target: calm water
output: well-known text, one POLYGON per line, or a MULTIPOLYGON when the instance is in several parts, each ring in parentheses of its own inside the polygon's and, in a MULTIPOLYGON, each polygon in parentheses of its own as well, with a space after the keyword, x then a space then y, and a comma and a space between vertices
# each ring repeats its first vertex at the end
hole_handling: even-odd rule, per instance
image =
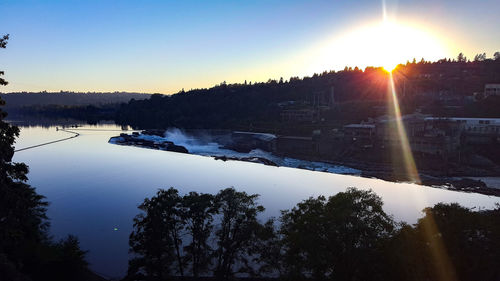
MULTIPOLYGON (((118 135, 120 128, 112 125, 84 126, 85 130, 77 130, 81 135, 73 139, 15 153, 14 161, 27 163, 30 167, 29 182, 51 203, 47 213, 51 220, 51 234, 60 239, 70 233, 79 236, 83 249, 89 250, 88 259, 93 270, 108 277, 122 277, 126 271, 128 256, 128 237, 132 228, 132 219, 138 212, 137 207, 144 198, 154 195, 158 188, 176 187, 182 194, 191 191, 214 193, 221 189, 232 186, 241 191, 261 194, 260 203, 266 207, 265 217, 279 215, 279 210, 290 208, 300 201, 310 196, 333 195, 351 186, 364 189, 372 189, 385 201, 385 210, 399 220, 414 223, 420 216, 423 208, 439 202, 456 202, 469 207, 491 208, 500 198, 436 189, 409 184, 395 183, 374 179, 281 167, 274 167, 251 163, 230 161, 224 162, 207 157, 108 144, 109 137, 118 135), (99 130, 117 130, 113 131, 94 131, 99 130)), ((22 148, 71 136, 68 132, 56 131, 55 127, 23 127, 15 149, 22 148)))

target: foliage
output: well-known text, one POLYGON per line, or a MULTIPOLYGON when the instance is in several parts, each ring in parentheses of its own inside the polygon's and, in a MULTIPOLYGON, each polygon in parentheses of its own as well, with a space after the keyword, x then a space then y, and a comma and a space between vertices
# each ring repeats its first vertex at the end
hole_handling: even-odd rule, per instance
POLYGON ((316 280, 332 279, 337 280, 362 280, 368 278, 374 279, 378 272, 376 262, 382 242, 390 237, 394 228, 393 220, 382 210, 382 200, 371 191, 363 191, 350 188, 346 192, 342 192, 326 200, 326 197, 310 198, 300 203, 292 210, 283 212, 281 230, 285 247, 284 256, 287 274, 293 278, 303 278, 310 276, 316 280), (370 267, 362 266, 371 263, 370 267))
POLYGON ((215 197, 210 194, 200 194, 196 192, 191 192, 182 198, 183 214, 183 218, 186 224, 186 232, 191 238, 191 242, 184 247, 185 257, 185 262, 191 265, 191 270, 194 277, 197 277, 206 272, 211 264, 212 247, 208 243, 213 226, 214 214, 218 211, 214 204, 215 197))
POLYGON ((68 119, 83 120, 90 124, 96 124, 101 120, 112 120, 119 107, 119 104, 106 104, 97 106, 92 105, 80 106, 58 105, 41 105, 27 106, 19 108, 11 108, 9 112, 13 116, 25 119, 26 115, 32 118, 50 118, 54 119, 63 118, 68 119))
MULTIPOLYGON (((0 49, 5 48, 6 48, 8 42, 9 36, 9 34, 5 35, 4 34, 1 38, 0 36, 0 49)), ((1 77, 0 78, 0 86, 3 86, 8 85, 8 82, 1 77)), ((0 71, 0 76, 4 75, 4 72, 2 71, 0 71)))
MULTIPOLYGON (((144 128, 164 128, 171 127, 194 128, 258 129, 272 131, 297 128, 297 132, 307 125, 311 126, 311 121, 285 121, 280 118, 283 110, 298 110, 302 109, 319 110, 321 116, 314 121, 315 126, 336 123, 358 122, 362 119, 388 114, 386 107, 389 74, 381 68, 367 67, 364 71, 357 68, 347 68, 341 71, 328 71, 300 79, 294 76, 287 80, 278 82, 274 80, 260 83, 237 83, 231 84, 223 83, 208 89, 195 89, 171 95, 153 95, 147 100, 132 100, 118 109, 115 119, 118 123, 144 128), (328 95, 333 86, 335 105, 318 107, 315 103, 319 95, 328 95)), ((435 102, 442 103, 442 98, 452 98, 466 104, 464 100, 466 96, 472 97, 473 92, 483 92, 485 83, 500 83, 500 60, 487 58, 485 54, 478 54, 475 61, 471 62, 462 54, 456 60, 444 59, 432 63, 424 60, 399 65, 393 73, 395 87, 401 96, 400 103, 403 113, 413 113, 416 108, 421 107, 428 113, 440 116, 444 108, 433 106, 435 102)), ((471 111, 456 110, 449 113, 461 117, 470 117, 471 111)), ((500 117, 497 110, 494 117, 500 117)))
POLYGON ((134 280, 163 280, 176 275, 184 276, 186 268, 190 268, 193 276, 197 277, 211 270, 215 276, 222 278, 228 278, 236 271, 235 264, 245 264, 245 252, 249 249, 256 237, 259 224, 256 216, 264 209, 256 203, 257 195, 248 195, 244 192, 238 192, 232 188, 221 190, 217 195, 203 194, 192 192, 180 198, 177 190, 171 188, 167 190, 160 189, 154 197, 145 200, 138 208, 143 212, 134 219, 134 230, 130 236, 130 251, 136 255, 130 262, 127 279, 134 280), (209 244, 210 237, 215 238, 215 243, 209 244), (214 225, 215 218, 219 224, 214 225))
MULTIPOLYGON (((46 239, 45 231, 47 226, 45 214, 47 203, 43 201, 43 196, 37 194, 34 189, 26 183, 27 179, 28 167, 22 163, 13 163, 12 158, 14 154, 14 146, 15 139, 19 134, 19 128, 11 125, 2 120, 8 115, 0 109, 0 254, 14 270, 22 270, 22 263, 32 255, 30 248, 41 243, 46 239)), ((5 48, 7 43, 8 35, 0 39, 0 48, 5 48)), ((0 84, 7 85, 6 81, 2 79, 0 84)), ((0 98, 0 106, 5 104, 0 98)))
POLYGON ((261 280, 270 279, 289 280, 496 280, 500 273, 498 262, 500 255, 500 206, 493 210, 474 211, 455 204, 439 204, 424 210, 424 216, 414 225, 396 223, 383 211, 383 202, 375 193, 351 188, 328 198, 321 196, 304 200, 291 209, 282 211, 278 225, 273 218, 261 225, 256 216, 264 209, 256 203, 257 195, 251 195, 228 188, 214 195, 191 192, 181 197, 175 189, 161 190, 152 199, 147 199, 139 208, 144 212, 137 217, 133 237, 142 237, 134 242, 135 263, 139 258, 143 268, 129 274, 125 280, 177 280, 179 273, 173 235, 167 226, 174 216, 181 219, 183 228, 176 228, 182 237, 184 267, 190 269, 195 280, 213 275, 216 280, 238 279, 235 274, 261 280), (162 276, 147 269, 155 265, 165 267, 162 276), (162 254, 162 263, 158 262, 159 257, 146 254, 154 250, 162 254), (138 228, 147 223, 149 228, 138 228), (202 245, 195 251, 196 245, 202 245))
POLYGON ((77 237, 69 234, 66 238, 54 243, 49 241, 37 247, 37 257, 31 261, 31 266, 33 269, 32 279, 37 280, 47 280, 62 281, 70 279, 77 281, 83 281, 89 278, 88 264, 85 260, 86 251, 81 251, 77 237))
POLYGON ((498 51, 494 53, 494 59, 498 61, 499 59, 500 61, 500 51, 499 53, 498 51))
POLYGON ((250 276, 285 276, 284 268, 285 268, 282 256, 284 244, 283 237, 279 231, 277 231, 275 224, 276 222, 274 218, 270 218, 265 224, 259 226, 256 232, 256 238, 253 244, 249 247, 248 254, 254 258, 252 259, 245 259, 251 261, 252 265, 247 262, 247 271, 250 276))
POLYGON ((257 219, 257 215, 264 211, 264 207, 257 204, 256 201, 259 195, 248 195, 244 192, 238 192, 233 188, 229 188, 220 191, 216 196, 216 203, 219 212, 222 216, 219 228, 215 233, 218 247, 216 251, 216 262, 215 276, 223 278, 231 277, 234 271, 233 268, 236 262, 240 261, 244 262, 247 254, 246 250, 253 244, 250 243, 256 239, 256 233, 260 225, 257 219))
MULTIPOLYGON (((23 163, 17 163, 13 162, 15 138, 19 136, 19 128, 3 121, 7 114, 0 109, 0 279, 4 280, 83 280, 89 277, 89 273, 85 259, 85 252, 80 250, 78 241, 75 236, 70 236, 65 240, 55 243, 51 242, 47 234, 48 224, 46 213, 47 203, 42 195, 37 194, 34 188, 27 184, 28 167, 23 163)), ((9 35, 0 38, 0 47, 5 49, 9 35)), ((0 85, 7 85, 6 81, 0 78, 0 85)), ((4 106, 4 102, 0 99, 0 105, 4 106)))
POLYGON ((440 203, 424 210, 425 215, 413 228, 408 226, 402 228, 392 241, 392 247, 388 254, 392 256, 391 263, 395 265, 394 280, 497 280, 500 275, 500 270, 498 266, 498 260, 500 256, 500 209, 474 211, 456 204, 446 204, 440 203))
MULTIPOLYGON (((381 68, 367 66, 364 70, 346 67, 343 71, 327 71, 303 78, 293 77, 276 80, 270 79, 266 82, 229 84, 224 82, 211 88, 201 89, 183 90, 174 95, 123 93, 11 93, 4 96, 10 100, 10 113, 21 115, 73 118, 93 123, 106 119, 114 119, 117 123, 145 129, 170 127, 251 130, 256 130, 285 134, 310 134, 311 130, 320 128, 327 129, 339 124, 356 122, 389 113, 387 107, 389 74, 381 68), (281 114, 284 110, 298 110, 317 110, 314 122, 282 119, 281 114), (329 96, 333 86, 335 105, 317 104, 318 96, 329 96), (125 101, 129 103, 117 104, 125 101)), ((488 117, 500 117, 499 111, 491 111, 487 103, 475 103, 471 101, 473 93, 483 93, 485 83, 500 83, 500 56, 497 51, 492 58, 488 58, 485 53, 477 54, 471 63, 462 53, 456 59, 444 58, 434 62, 420 60, 398 65, 393 72, 395 87, 400 97, 401 113, 412 113, 419 108, 425 113, 441 116, 474 117, 485 108, 488 112, 488 117), (457 103, 466 107, 472 107, 477 109, 456 109, 457 103)))
POLYGON ((143 278, 146 280, 162 280, 175 272, 174 268, 177 268, 179 273, 183 274, 183 262, 179 259, 177 259, 181 242, 179 233, 183 226, 183 222, 181 219, 181 211, 180 198, 177 190, 171 188, 168 190, 159 190, 156 196, 145 200, 139 207, 144 213, 137 216, 134 220, 134 230, 130 236, 130 250, 138 256, 130 261, 129 271, 129 275, 136 275, 138 279, 143 278))

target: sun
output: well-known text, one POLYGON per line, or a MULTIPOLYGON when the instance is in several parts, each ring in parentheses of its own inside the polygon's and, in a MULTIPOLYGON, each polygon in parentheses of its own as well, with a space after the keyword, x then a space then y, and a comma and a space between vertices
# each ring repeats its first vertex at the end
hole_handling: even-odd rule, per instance
POLYGON ((427 57, 428 59, 437 58, 443 55, 442 49, 438 42, 425 32, 405 25, 400 25, 390 22, 383 22, 383 23, 374 27, 372 31, 374 35, 370 35, 366 34, 366 36, 375 36, 374 41, 381 42, 374 49, 377 55, 376 61, 374 62, 383 67, 386 71, 391 72, 397 67, 397 65, 413 58, 422 58, 427 57))
POLYGON ((403 64, 414 59, 418 61, 422 58, 429 60, 437 60, 450 55, 447 49, 441 39, 430 31, 425 29, 423 24, 407 24, 399 22, 383 21, 378 22, 373 22, 349 29, 342 33, 334 36, 331 40, 324 42, 322 46, 314 51, 316 57, 318 62, 314 64, 315 70, 336 68, 341 70, 346 66, 357 66, 363 68, 368 66, 383 67, 386 71, 391 72, 396 68, 398 64, 403 64))
POLYGON ((388 64, 383 65, 382 67, 386 72, 390 73, 394 71, 398 65, 399 64, 386 63, 388 64))
POLYGON ((409 26, 392 22, 385 22, 361 30, 351 39, 363 41, 367 39, 375 44, 370 45, 372 57, 365 59, 376 66, 382 66, 386 71, 390 72, 394 70, 398 64, 403 63, 414 58, 419 59, 424 58, 430 60, 438 59, 444 57, 446 53, 438 40, 432 36, 429 32, 409 26))

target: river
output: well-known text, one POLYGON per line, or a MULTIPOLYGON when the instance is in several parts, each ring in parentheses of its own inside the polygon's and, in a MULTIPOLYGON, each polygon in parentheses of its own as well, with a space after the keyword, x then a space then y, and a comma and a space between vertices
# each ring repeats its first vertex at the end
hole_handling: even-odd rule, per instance
MULTIPOLYGON (((500 198, 478 194, 457 192, 405 183, 393 183, 377 179, 283 167, 275 167, 252 163, 233 161, 217 161, 209 157, 110 144, 109 138, 120 134, 120 127, 113 125, 86 126, 70 130, 79 133, 78 137, 14 153, 14 161, 26 163, 30 167, 29 183, 50 202, 48 213, 51 224, 50 233, 57 239, 73 234, 79 237, 82 248, 89 251, 87 256, 92 270, 106 277, 116 278, 125 275, 128 258, 128 237, 132 229, 132 218, 139 213, 137 207, 146 197, 153 196, 159 188, 176 187, 182 194, 192 191, 215 193, 222 188, 231 187, 252 194, 261 194, 259 201, 266 209, 262 217, 279 216, 279 211, 293 207, 298 202, 311 196, 333 195, 350 187, 373 190, 385 201, 384 209, 397 220, 413 223, 422 216, 421 209, 439 202, 457 202, 466 207, 492 208, 495 203, 500 203, 500 198)), ((57 131, 55 127, 36 127, 21 127, 21 134, 15 146, 19 149, 73 136, 65 131, 57 131)))

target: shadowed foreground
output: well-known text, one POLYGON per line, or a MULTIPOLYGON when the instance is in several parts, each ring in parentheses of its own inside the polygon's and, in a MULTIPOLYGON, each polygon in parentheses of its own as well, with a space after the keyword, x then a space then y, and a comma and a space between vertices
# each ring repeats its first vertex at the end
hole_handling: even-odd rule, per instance
POLYGON ((352 188, 328 198, 321 196, 304 200, 291 209, 283 211, 278 221, 271 219, 263 223, 258 220, 258 214, 265 210, 257 202, 258 195, 249 195, 231 188, 222 190, 215 195, 192 192, 181 197, 176 189, 165 190, 159 190, 156 196, 146 200, 138 207, 142 212, 134 220, 134 230, 130 237, 130 249, 134 256, 130 261, 128 275, 124 280, 498 280, 500 273, 498 262, 500 255, 500 206, 493 210, 474 211, 455 204, 439 204, 424 210, 424 216, 414 225, 396 222, 384 212, 382 199, 371 191, 363 191, 352 188))

